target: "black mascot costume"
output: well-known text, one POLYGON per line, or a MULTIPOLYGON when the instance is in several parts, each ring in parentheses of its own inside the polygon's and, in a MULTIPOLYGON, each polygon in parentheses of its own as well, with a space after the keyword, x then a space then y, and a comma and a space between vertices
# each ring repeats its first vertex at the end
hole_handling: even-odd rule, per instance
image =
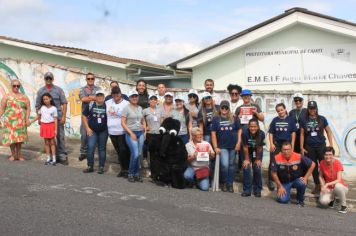
POLYGON ((159 152, 159 159, 154 163, 150 163, 155 166, 155 173, 158 173, 155 180, 162 183, 166 184, 170 184, 175 188, 182 189, 185 187, 184 172, 187 166, 187 152, 184 144, 182 140, 178 135, 180 128, 180 123, 178 120, 171 118, 166 118, 162 123, 160 129, 161 139, 158 141, 157 139, 156 147, 159 152))

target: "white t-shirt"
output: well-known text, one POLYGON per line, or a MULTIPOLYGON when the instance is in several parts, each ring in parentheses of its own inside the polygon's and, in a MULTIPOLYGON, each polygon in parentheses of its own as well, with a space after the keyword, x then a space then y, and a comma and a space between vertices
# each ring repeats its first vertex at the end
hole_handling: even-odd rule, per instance
MULTIPOLYGON (((209 161, 205 162, 206 161, 200 161, 194 160, 190 162, 190 166, 194 168, 209 167, 209 161)), ((193 156, 196 150, 196 148, 195 144, 191 141, 186 144, 186 148, 188 155, 193 156)), ((210 149, 212 153, 215 153, 212 148, 211 144, 205 141, 203 141, 200 143, 209 145, 209 151, 210 149)))
POLYGON ((115 103, 114 99, 109 99, 109 100, 105 102, 106 106, 107 116, 107 121, 108 131, 109 135, 121 135, 126 133, 122 126, 121 125, 121 118, 123 109, 129 104, 129 102, 123 99, 120 103, 115 103))
POLYGON ((40 114, 41 116, 40 122, 45 123, 50 123, 54 122, 57 117, 58 117, 57 108, 55 106, 51 106, 49 107, 43 105, 38 112, 39 116, 40 114))
POLYGON ((230 110, 232 114, 235 114, 237 107, 241 106, 242 104, 243 106, 243 102, 242 99, 239 99, 236 103, 232 103, 231 100, 229 101, 230 105, 230 110))

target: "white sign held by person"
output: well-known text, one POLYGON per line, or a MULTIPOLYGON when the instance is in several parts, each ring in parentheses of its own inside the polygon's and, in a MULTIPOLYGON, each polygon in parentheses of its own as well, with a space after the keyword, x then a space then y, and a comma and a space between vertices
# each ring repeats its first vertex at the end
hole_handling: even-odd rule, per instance
POLYGON ((323 45, 314 47, 298 48, 276 49, 270 49, 248 50, 245 52, 246 74, 246 82, 251 85, 272 84, 328 82, 356 81, 356 44, 348 44, 346 45, 323 45))

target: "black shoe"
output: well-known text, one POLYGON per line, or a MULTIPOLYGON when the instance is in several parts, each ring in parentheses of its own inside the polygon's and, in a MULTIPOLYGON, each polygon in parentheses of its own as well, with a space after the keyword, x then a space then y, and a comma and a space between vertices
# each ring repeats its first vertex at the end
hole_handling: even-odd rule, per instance
POLYGON ((98 171, 96 172, 99 174, 104 174, 104 167, 100 167, 98 171))
POLYGON ((79 159, 78 157, 79 161, 82 161, 87 158, 85 154, 80 154, 79 159))
POLYGON ((348 210, 347 206, 341 206, 341 209, 337 212, 341 213, 346 214, 348 210))
POLYGON ((83 170, 83 173, 90 173, 94 172, 94 171, 93 167, 88 167, 87 169, 83 170))
POLYGON ((262 197, 261 196, 261 193, 259 192, 255 193, 254 192, 254 196, 258 198, 262 197))
POLYGON ((132 176, 128 176, 128 181, 132 183, 135 182, 135 178, 132 176))
POLYGON ((227 187, 227 191, 231 193, 234 193, 233 185, 228 185, 227 187))
POLYGON ((335 198, 334 200, 330 202, 328 206, 329 206, 329 208, 333 209, 335 205, 335 198))
POLYGON ((59 163, 63 165, 68 165, 68 158, 64 158, 66 159, 59 159, 58 158, 57 163, 59 163))
POLYGON ((121 177, 126 178, 128 177, 128 172, 126 171, 120 171, 117 176, 117 177, 121 177))
POLYGON ((227 192, 227 185, 226 184, 222 184, 221 189, 222 190, 220 191, 227 192))
POLYGON ((269 181, 268 184, 268 188, 270 191, 274 191, 275 190, 275 186, 273 181, 269 181))
POLYGON ((136 182, 143 182, 143 180, 141 176, 135 176, 134 179, 136 182))
POLYGON ((298 201, 297 204, 299 207, 304 207, 305 205, 304 201, 298 201))
POLYGON ((252 195, 250 193, 246 193, 244 192, 240 195, 243 197, 248 197, 252 195))

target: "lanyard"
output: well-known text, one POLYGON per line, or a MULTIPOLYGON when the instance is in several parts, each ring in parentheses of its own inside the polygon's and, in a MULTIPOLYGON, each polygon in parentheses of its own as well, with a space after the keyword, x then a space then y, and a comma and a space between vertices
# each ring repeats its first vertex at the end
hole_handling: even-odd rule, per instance
POLYGON ((298 124, 299 122, 299 118, 302 112, 302 109, 298 110, 297 108, 296 110, 296 114, 295 117, 298 124), (298 113, 299 110, 299 115, 298 113))

